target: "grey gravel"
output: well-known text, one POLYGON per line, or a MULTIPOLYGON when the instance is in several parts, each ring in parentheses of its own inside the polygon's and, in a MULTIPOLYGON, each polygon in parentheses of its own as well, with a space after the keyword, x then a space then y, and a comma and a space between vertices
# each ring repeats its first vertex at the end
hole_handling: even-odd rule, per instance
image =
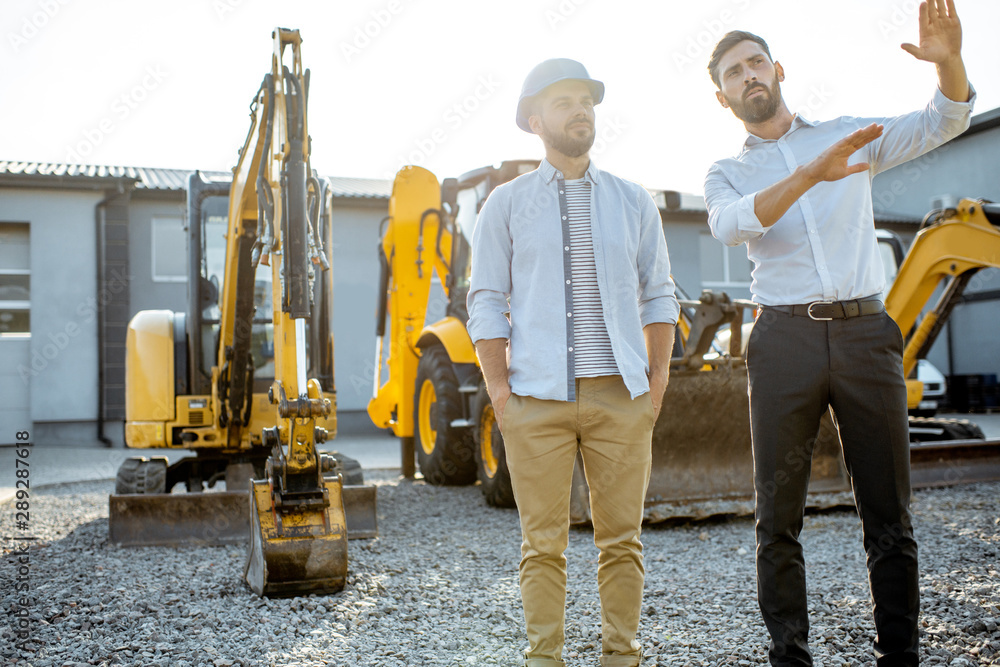
MULTIPOLYGON (((349 584, 340 594, 275 600, 258 598, 241 582, 244 548, 119 548, 107 542, 109 482, 65 485, 32 492, 30 534, 40 539, 30 545, 30 639, 21 651, 13 631, 20 595, 14 591, 18 566, 9 536, 16 534, 13 501, 0 506, 0 527, 5 554, 0 565, 0 662, 4 666, 126 665, 195 667, 353 665, 517 665, 525 642, 517 582, 519 532, 516 511, 486 508, 477 488, 438 488, 399 479, 395 471, 366 471, 367 479, 379 484, 379 539, 349 542, 349 584)), ((755 603, 753 523, 744 518, 646 527, 645 534, 647 582, 640 635, 651 665, 766 665, 766 637, 755 603)), ((921 564, 923 665, 1000 665, 1000 483, 918 491, 914 503, 921 564)), ((872 624, 859 522, 851 510, 808 515, 804 532, 812 619, 811 640, 817 665, 871 665, 872 624)), ((573 529, 570 536, 566 661, 570 667, 597 665, 600 650, 599 611, 595 579, 597 552, 588 529, 573 529)))

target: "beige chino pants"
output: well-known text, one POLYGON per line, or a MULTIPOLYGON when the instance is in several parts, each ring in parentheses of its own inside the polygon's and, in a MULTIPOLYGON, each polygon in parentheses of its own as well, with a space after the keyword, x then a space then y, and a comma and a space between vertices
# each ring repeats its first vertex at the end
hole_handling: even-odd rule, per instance
POLYGON ((644 567, 640 537, 644 498, 650 475, 653 408, 648 392, 632 400, 620 375, 576 379, 576 402, 556 401, 513 395, 507 403, 503 419, 506 456, 522 529, 522 558, 520 564, 520 584, 529 646, 525 654, 527 667, 562 666, 566 589, 566 559, 564 553, 568 543, 570 493, 574 463, 579 447, 590 489, 595 544, 600 550, 597 575, 601 606, 603 667, 631 667, 638 665, 642 654, 636 638, 640 616, 644 578, 644 567))

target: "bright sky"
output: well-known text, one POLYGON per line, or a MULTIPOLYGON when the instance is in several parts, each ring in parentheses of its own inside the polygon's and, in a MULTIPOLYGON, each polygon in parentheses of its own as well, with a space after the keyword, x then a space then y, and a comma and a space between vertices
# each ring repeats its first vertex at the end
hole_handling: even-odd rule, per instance
MULTIPOLYGON (((312 72, 309 116, 313 164, 323 175, 389 178, 404 164, 420 164, 443 178, 504 160, 542 157, 540 140, 517 129, 513 116, 522 80, 532 66, 549 57, 577 58, 607 87, 605 102, 597 108, 598 140, 592 155, 597 165, 649 187, 701 193, 704 174, 714 160, 738 152, 745 134, 740 122, 718 104, 705 67, 713 46, 728 29, 747 29, 764 37, 787 74, 782 90, 790 108, 818 120, 840 115, 885 116, 922 108, 931 97, 936 80, 933 65, 914 60, 898 44, 917 39, 917 0, 708 0, 683 2, 660 0, 304 0, 283 2, 254 0, 3 0, 0 6, 2 68, 0 72, 0 159, 216 170, 232 168, 249 126, 248 106, 270 64, 272 27, 299 28, 303 37, 303 62, 312 72)), ((998 0, 956 0, 964 28, 964 54, 970 78, 978 91, 977 114, 1000 106, 1000 51, 997 47, 998 0)))

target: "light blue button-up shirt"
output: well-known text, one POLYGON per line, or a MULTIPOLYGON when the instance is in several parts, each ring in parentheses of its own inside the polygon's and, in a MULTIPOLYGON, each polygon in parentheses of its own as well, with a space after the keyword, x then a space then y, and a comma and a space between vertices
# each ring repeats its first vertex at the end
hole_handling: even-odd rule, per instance
POLYGON ((790 130, 777 140, 766 140, 750 134, 739 156, 715 162, 706 176, 705 191, 710 227, 714 236, 731 247, 746 242, 753 266, 751 291, 756 302, 765 305, 801 304, 823 299, 844 300, 880 294, 886 287, 874 227, 871 185, 874 175, 917 157, 957 136, 969 126, 975 93, 970 86, 971 98, 967 103, 952 102, 938 90, 926 109, 890 119, 844 117, 824 122, 811 122, 796 114, 790 130), (849 163, 868 162, 871 169, 837 181, 819 183, 802 195, 772 227, 763 227, 754 211, 755 194, 789 175, 798 167, 806 164, 837 141, 874 122, 885 126, 882 136, 856 152, 849 163))
MULTIPOLYGON (((473 341, 502 338, 509 340, 509 382, 513 393, 542 399, 575 401, 575 379, 572 344, 572 291, 564 193, 560 191, 564 176, 544 159, 538 169, 500 186, 490 194, 478 216, 473 235, 468 331, 473 341)), ((651 323, 676 323, 679 311, 659 212, 649 194, 640 186, 597 169, 592 161, 584 176, 592 185, 591 212, 592 234, 602 308, 617 367, 633 398, 649 391, 647 353, 642 328, 651 323)))

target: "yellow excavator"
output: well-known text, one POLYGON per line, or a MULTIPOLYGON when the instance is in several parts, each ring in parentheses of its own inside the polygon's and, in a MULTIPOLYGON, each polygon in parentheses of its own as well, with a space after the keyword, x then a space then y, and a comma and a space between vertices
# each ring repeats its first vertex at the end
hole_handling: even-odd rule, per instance
POLYGON ((109 534, 112 542, 128 545, 161 544, 249 543, 244 578, 257 595, 281 596, 336 591, 343 587, 347 570, 347 538, 376 535, 375 486, 364 486, 358 463, 317 448, 336 434, 332 324, 332 277, 326 253, 332 235, 330 185, 311 171, 307 113, 310 71, 302 69, 300 32, 278 28, 274 32, 271 66, 251 104, 251 125, 231 179, 219 180, 195 172, 188 186, 189 306, 186 314, 163 310, 139 312, 130 322, 127 339, 125 440, 129 447, 193 450, 194 454, 168 465, 166 457, 133 457, 122 464, 110 502, 109 534), (225 480, 226 492, 203 492, 220 480, 225 480), (181 482, 188 493, 170 493, 181 482))
MULTIPOLYGON (((470 484, 478 478, 487 504, 502 507, 514 506, 502 443, 466 327, 470 237, 479 210, 492 188, 536 167, 536 161, 517 161, 480 169, 441 183, 426 169, 405 166, 396 176, 379 246, 381 269, 380 300, 376 322, 376 382, 368 412, 375 426, 391 429, 401 440, 404 474, 415 474, 414 453, 424 478, 431 484, 470 484), (429 321, 428 313, 433 311, 435 275, 446 301, 444 318, 429 321)), ((646 499, 648 521, 752 512, 753 484, 743 325, 754 304, 707 290, 697 299, 681 298, 682 311, 671 363, 671 381, 653 435, 653 466, 646 499)), ((975 207, 963 202, 964 208, 927 226, 906 258, 886 305, 906 332, 934 289, 926 282, 948 270, 964 273, 999 263, 1000 231, 987 218, 991 205, 975 207), (966 239, 964 262, 955 262, 936 237, 966 239), (907 306, 897 312, 905 293, 907 306)), ((912 451, 915 485, 929 485, 1000 478, 1000 442, 986 442, 978 428, 965 422, 922 420, 923 432, 937 432, 933 442, 915 442, 912 451)), ((850 484, 836 431, 828 417, 818 433, 812 456, 810 506, 827 507, 850 502, 850 484)), ((589 521, 589 493, 581 464, 574 473, 571 518, 576 524, 589 521)), ((910 381, 912 400, 920 401, 920 382, 910 381)), ((906 349, 930 326, 926 317, 906 349)), ((959 294, 964 282, 947 293, 959 294)), ((950 307, 941 307, 938 323, 950 307)))

